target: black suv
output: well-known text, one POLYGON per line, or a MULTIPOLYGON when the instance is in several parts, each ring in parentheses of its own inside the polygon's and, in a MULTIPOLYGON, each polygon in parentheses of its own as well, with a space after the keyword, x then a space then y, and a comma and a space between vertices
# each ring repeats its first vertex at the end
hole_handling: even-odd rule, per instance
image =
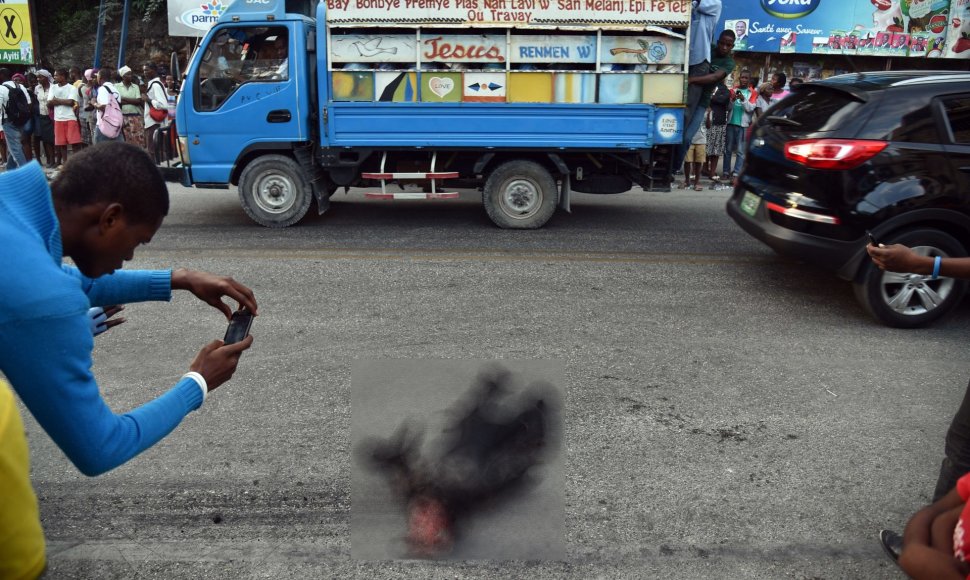
POLYGON ((817 264, 854 283, 857 298, 872 315, 889 326, 915 327, 939 318, 959 301, 967 288, 964 281, 879 271, 865 253, 868 229, 881 244, 902 243, 927 256, 966 256, 970 243, 970 72, 886 72, 843 75, 804 85, 768 109, 756 123, 750 135, 745 165, 726 210, 742 228, 778 252, 817 264))

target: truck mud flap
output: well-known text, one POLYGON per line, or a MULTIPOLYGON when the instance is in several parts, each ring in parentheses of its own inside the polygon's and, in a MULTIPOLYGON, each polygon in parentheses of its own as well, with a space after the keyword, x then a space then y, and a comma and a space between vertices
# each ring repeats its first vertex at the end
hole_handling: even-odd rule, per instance
POLYGON ((164 166, 160 166, 159 170, 166 182, 172 182, 179 183, 186 187, 191 187, 192 183, 188 168, 183 166, 176 167, 164 166))

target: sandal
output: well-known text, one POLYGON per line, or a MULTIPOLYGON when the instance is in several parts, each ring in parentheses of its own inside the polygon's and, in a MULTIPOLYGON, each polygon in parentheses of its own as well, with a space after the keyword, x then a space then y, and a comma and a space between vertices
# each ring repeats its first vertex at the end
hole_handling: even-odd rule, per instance
POLYGON ((697 184, 693 186, 694 191, 702 191, 704 190, 703 187, 699 184, 697 184))

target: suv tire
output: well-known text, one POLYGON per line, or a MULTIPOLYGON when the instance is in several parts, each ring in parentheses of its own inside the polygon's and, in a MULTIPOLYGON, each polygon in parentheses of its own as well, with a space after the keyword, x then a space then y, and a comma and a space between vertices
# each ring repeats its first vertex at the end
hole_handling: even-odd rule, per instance
MULTIPOLYGON (((854 284, 856 298, 873 317, 888 326, 900 328, 911 328, 925 325, 943 316, 961 300, 967 287, 967 281, 942 277, 935 281, 928 276, 904 273, 883 272, 868 258, 854 284)), ((966 250, 958 240, 941 230, 927 228, 908 230, 891 236, 887 243, 900 243, 925 256, 966 257, 966 250)))

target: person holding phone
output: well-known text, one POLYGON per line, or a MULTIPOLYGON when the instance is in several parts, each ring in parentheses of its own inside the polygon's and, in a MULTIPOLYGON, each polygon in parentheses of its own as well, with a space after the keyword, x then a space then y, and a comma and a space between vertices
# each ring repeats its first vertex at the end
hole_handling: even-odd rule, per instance
MULTIPOLYGON (((252 290, 231 278, 192 270, 122 270, 123 262, 131 260, 138 245, 149 243, 169 210, 167 185, 146 151, 122 142, 109 142, 86 148, 70 158, 50 185, 37 162, 0 175, 0 266, 5 275, 0 278, 0 370, 36 421, 83 474, 94 477, 125 463, 169 434, 187 415, 201 406, 207 395, 231 378, 242 353, 254 343, 251 335, 230 346, 217 339, 201 348, 177 383, 155 399, 120 415, 106 405, 92 371, 93 331, 90 307, 171 298, 172 290, 186 289, 230 318, 233 310, 223 299, 228 298, 257 315, 257 303, 252 290), (71 258, 75 266, 62 264, 63 258, 71 258)), ((0 562, 37 562, 37 542, 29 543, 33 552, 24 558, 22 542, 8 534, 0 534, 0 562)), ((0 493, 0 524, 31 500, 0 493)), ((0 464, 0 491, 17 480, 17 472, 8 471, 9 464, 0 464)), ((28 577, 32 568, 12 570, 0 568, 3 577, 28 577)))
MULTIPOLYGON (((880 269, 893 272, 920 274, 934 278, 942 276, 953 278, 970 279, 970 257, 955 258, 936 256, 923 256, 900 244, 887 245, 879 243, 868 233, 867 251, 873 261, 880 269)), ((961 404, 952 420, 945 437, 945 456, 942 462, 932 500, 937 503, 953 491, 961 477, 970 472, 970 385, 969 383, 961 404)), ((891 530, 881 530, 879 534, 880 542, 888 555, 898 562, 910 533, 909 525, 904 537, 891 530)))

